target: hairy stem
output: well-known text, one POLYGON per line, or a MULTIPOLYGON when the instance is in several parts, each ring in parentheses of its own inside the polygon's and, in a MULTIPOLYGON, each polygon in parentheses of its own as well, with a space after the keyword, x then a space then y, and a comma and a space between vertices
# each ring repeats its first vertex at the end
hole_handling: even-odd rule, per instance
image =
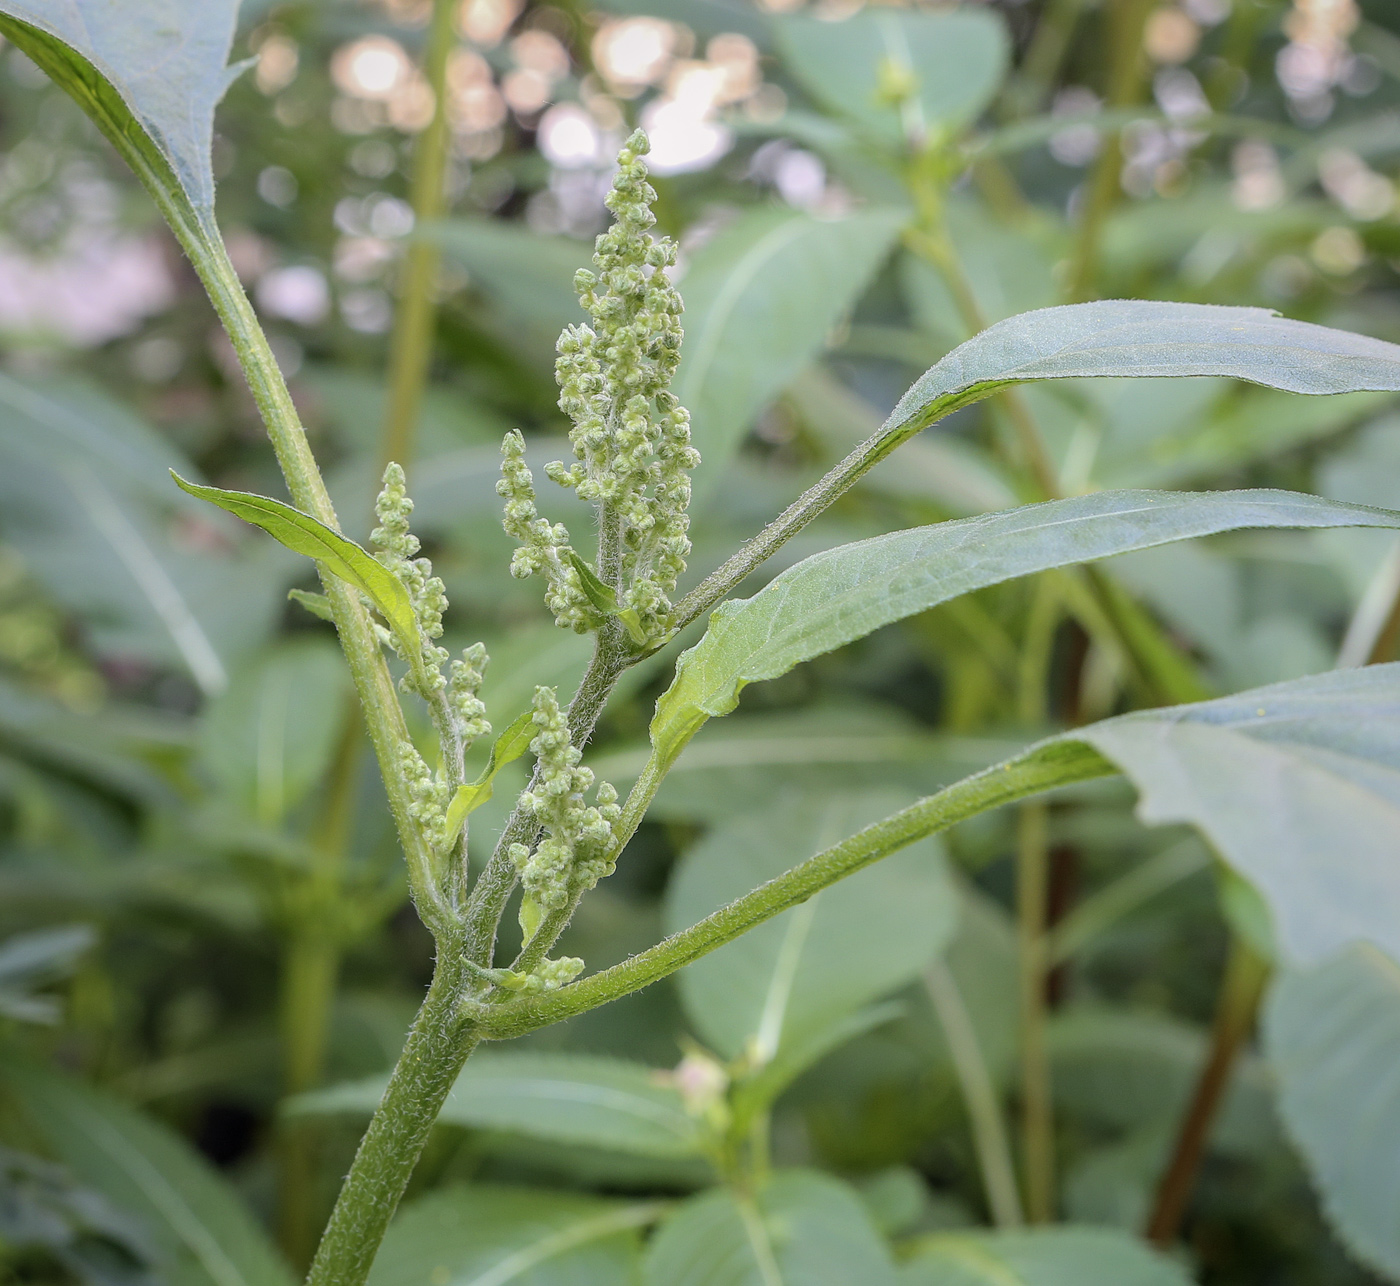
POLYGON ((1158 1247, 1167 1248, 1175 1241, 1192 1192, 1209 1133, 1222 1102, 1236 1058, 1252 1031, 1271 965, 1239 936, 1233 938, 1217 1006, 1210 1051, 1181 1125, 1173 1153, 1160 1182, 1145 1236, 1158 1247))
POLYGON ((410 199, 418 235, 409 242, 404 257, 390 353, 389 391, 382 434, 381 466, 395 460, 403 464, 413 455, 413 446, 432 355, 432 342, 436 313, 435 286, 441 262, 440 243, 422 235, 423 226, 442 217, 446 207, 445 180, 450 132, 446 79, 447 63, 455 41, 452 23, 455 4, 452 0, 434 0, 424 57, 424 74, 434 96, 434 114, 416 142, 410 185, 410 199))
POLYGON ((460 939, 444 935, 431 985, 346 1178, 308 1276, 308 1286, 361 1286, 447 1095, 479 1037, 462 1001, 472 994, 472 980, 460 939))
POLYGON ((1096 753, 1076 743, 1051 743, 1031 750, 1018 759, 981 772, 872 825, 807 860, 686 929, 612 967, 551 993, 508 1000, 476 1011, 484 1039, 507 1039, 576 1015, 646 987, 852 873, 920 839, 994 807, 1067 784, 1113 774, 1118 770, 1096 753))
POLYGON ((1025 1222, 1001 1106, 974 1027, 957 983, 947 965, 940 959, 925 974, 926 987, 946 1037, 971 1129, 986 1199, 995 1225, 1000 1228, 1019 1227, 1025 1222))

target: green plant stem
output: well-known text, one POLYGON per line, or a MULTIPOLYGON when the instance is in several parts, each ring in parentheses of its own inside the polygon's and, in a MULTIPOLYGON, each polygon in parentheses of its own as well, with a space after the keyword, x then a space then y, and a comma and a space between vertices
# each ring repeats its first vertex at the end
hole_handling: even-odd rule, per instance
MULTIPOLYGON (((1120 175, 1123 159, 1120 133, 1116 131, 1104 135, 1086 192, 1069 273, 1068 295, 1072 303, 1094 298, 1097 287, 1099 250, 1104 224, 1121 191, 1120 175)), ((1147 19, 1153 6, 1152 0, 1109 0, 1107 16, 1110 78, 1107 86, 1106 105, 1110 110, 1133 106, 1141 96, 1145 70, 1142 40, 1147 19)))
MULTIPOLYGON (((340 909, 344 863, 349 844, 362 732, 357 706, 350 705, 346 711, 313 850, 316 859, 307 877, 306 896, 297 898, 283 949, 280 1012, 284 1096, 292 1096, 316 1087, 321 1082, 341 956, 340 909)), ((301 1269, 310 1263, 318 1232, 315 1176, 319 1134, 312 1119, 288 1119, 281 1124, 278 1151, 278 1220, 282 1247, 292 1263, 301 1269)))
POLYGON ((1059 77, 1074 31, 1084 7, 1084 0, 1046 0, 1018 74, 1010 83, 1005 98, 1004 117, 1013 119, 1036 114, 1043 110, 1051 91, 1059 77))
POLYGON ((612 967, 555 991, 538 996, 513 998, 475 1011, 484 1039, 508 1039, 584 1012, 646 987, 852 873, 920 839, 994 807, 1065 785, 1115 773, 1117 768, 1080 743, 1052 742, 1032 749, 1016 760, 985 770, 860 831, 652 947, 612 967))
POLYGON ((388 393, 382 437, 381 468, 392 460, 404 464, 411 456, 431 361, 436 312, 435 288, 441 263, 441 248, 436 239, 422 235, 423 227, 441 218, 446 208, 445 180, 450 131, 446 78, 448 59, 456 41, 453 26, 454 0, 434 0, 425 50, 423 71, 434 96, 434 116, 416 141, 410 185, 410 200, 418 234, 409 241, 402 264, 399 297, 391 340, 388 393))
POLYGON ((416 1017, 382 1099, 359 1146, 307 1277, 307 1286, 361 1286, 449 1091, 480 1036, 462 1000, 472 994, 473 976, 468 967, 461 934, 440 937, 437 962, 429 991, 416 1017))
MULTIPOLYGON (((1027 1217, 1031 1223, 1048 1223, 1054 1216, 1054 1126, 1050 1068, 1046 1040, 1048 958, 1047 923, 1049 873, 1048 846, 1048 809, 1042 800, 1031 800, 1020 805, 1017 822, 1016 888, 1019 988, 1022 1137, 1027 1217)), ((1047 691, 1054 639, 1062 608, 1053 577, 1037 577, 1023 645, 1018 715, 1027 726, 1043 725, 1047 712, 1047 691)))
POLYGON ((1209 1134, 1224 1096, 1236 1058, 1252 1031, 1271 966, 1239 935, 1233 938, 1217 1006, 1210 1051, 1183 1120, 1170 1161, 1162 1175, 1145 1235, 1153 1244, 1166 1249, 1176 1240, 1194 1185, 1209 1134))
POLYGON ((971 1128, 986 1200, 995 1225, 1000 1228, 1019 1227, 1025 1222, 1001 1106, 974 1027, 957 983, 947 965, 940 959, 925 974, 926 987, 946 1037, 971 1128))

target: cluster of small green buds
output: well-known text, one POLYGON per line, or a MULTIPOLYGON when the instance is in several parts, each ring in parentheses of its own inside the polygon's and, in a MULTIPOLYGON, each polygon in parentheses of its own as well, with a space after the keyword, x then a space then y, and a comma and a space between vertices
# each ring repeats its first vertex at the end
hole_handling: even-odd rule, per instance
POLYGON ((502 447, 502 476, 495 489, 506 501, 503 523, 506 532, 521 542, 512 559, 510 571, 519 580, 542 572, 547 580, 546 603, 560 626, 582 633, 597 627, 601 619, 586 595, 579 575, 570 558, 569 535, 563 524, 552 524, 538 514, 532 473, 524 459, 525 447, 522 435, 514 429, 505 436, 502 447))
POLYGON ((555 689, 539 686, 535 693, 533 722, 539 730, 530 745, 538 761, 537 785, 520 796, 519 804, 542 825, 543 835, 533 852, 523 844, 513 844, 509 853, 519 873, 524 892, 521 923, 529 938, 543 912, 564 907, 575 892, 590 888, 614 869, 614 840, 612 826, 621 814, 616 789, 606 782, 598 783, 594 806, 586 803, 585 794, 595 783, 592 770, 579 766, 580 751, 572 745, 567 719, 559 707, 555 689))
POLYGON ((479 642, 464 649, 461 659, 452 662, 448 687, 449 705, 465 748, 478 738, 491 734, 491 725, 485 717, 486 707, 479 695, 484 669, 489 660, 484 644, 479 642))
POLYGON ((448 848, 452 838, 446 834, 446 814, 453 792, 449 784, 431 771, 411 742, 404 741, 399 744, 400 769, 410 798, 408 810, 432 849, 441 852, 448 848))
MULTIPOLYGON (((383 476, 383 487, 376 501, 376 514, 380 524, 370 533, 377 560, 401 579, 406 587, 425 640, 433 640, 442 634, 442 616, 448 604, 442 579, 433 575, 431 560, 418 556, 421 542, 410 532, 409 519, 414 503, 407 496, 403 470, 397 463, 389 463, 383 476)), ((411 668, 403 683, 416 691, 425 680, 434 690, 419 693, 428 700, 446 683, 440 669, 448 658, 448 652, 432 643, 425 641, 421 666, 413 665, 415 658, 403 655, 404 641, 396 640, 396 646, 411 668)))
POLYGON ((572 981, 584 969, 584 960, 574 957, 543 960, 532 972, 527 974, 514 971, 500 971, 496 980, 507 989, 529 995, 556 990, 572 981))
MULTIPOLYGON (((575 465, 549 464, 547 476, 603 509, 606 528, 615 523, 615 548, 606 559, 601 548, 598 571, 616 597, 617 610, 635 614, 638 635, 655 643, 669 633, 670 598, 690 552, 687 511, 691 495, 689 473, 700 461, 690 444, 689 415, 669 390, 680 358, 682 301, 667 272, 676 262, 677 247, 669 238, 653 239, 655 191, 647 181, 647 137, 638 129, 619 153, 619 168, 606 201, 616 221, 596 242, 593 270, 580 270, 574 282, 591 324, 566 327, 558 342, 556 375, 561 391, 559 406, 571 419, 575 465)), ((571 567, 564 530, 537 517, 530 474, 508 439, 506 476, 500 492, 508 498, 506 529, 525 542, 512 567, 521 576, 545 569, 553 592, 577 614, 560 623, 595 617, 576 577, 563 595, 555 585, 571 567)))

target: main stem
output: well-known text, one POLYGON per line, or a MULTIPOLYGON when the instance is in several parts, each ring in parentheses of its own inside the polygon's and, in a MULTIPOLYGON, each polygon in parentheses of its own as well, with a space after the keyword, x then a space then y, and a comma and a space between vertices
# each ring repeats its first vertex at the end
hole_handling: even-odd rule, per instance
POLYGON ((381 466, 393 460, 404 464, 411 456, 432 354, 432 341, 436 315, 435 288, 441 262, 440 243, 422 234, 424 226, 442 217, 446 207, 445 181, 450 128, 446 78, 448 60, 455 42, 452 22, 455 0, 434 0, 422 69, 434 96, 434 116, 419 137, 414 151, 409 193, 417 234, 409 243, 404 256, 390 356, 389 387, 382 438, 381 466))

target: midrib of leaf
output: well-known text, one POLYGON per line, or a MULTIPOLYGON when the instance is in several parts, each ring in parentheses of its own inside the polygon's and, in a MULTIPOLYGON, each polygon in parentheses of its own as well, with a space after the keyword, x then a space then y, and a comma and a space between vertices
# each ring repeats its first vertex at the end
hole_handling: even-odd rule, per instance
POLYGON ((86 1103, 76 1099, 70 1106, 72 1116, 85 1118, 84 1131, 90 1141, 100 1148, 114 1165, 129 1176, 134 1186, 156 1207, 175 1233, 219 1286, 266 1286, 248 1280, 207 1229, 197 1213, 187 1204, 179 1192, 156 1167, 98 1112, 86 1103))
POLYGON ((95 451, 124 472, 130 472, 130 465, 119 453, 108 449, 110 442, 109 434, 90 435, 84 432, 85 422, 69 409, 38 393, 9 376, 0 373, 0 400, 28 418, 50 430, 85 453, 95 451))
POLYGON ((691 334, 692 354, 698 354, 682 373, 677 395, 684 406, 691 401, 691 389, 703 387, 728 325, 729 315, 767 260, 775 255, 808 227, 805 216, 795 215, 764 236, 744 254, 724 283, 704 318, 698 339, 691 334))
POLYGON ((651 1202, 634 1205, 583 1220, 555 1232, 499 1261, 485 1272, 461 1281, 460 1286, 504 1286, 547 1261, 571 1250, 619 1232, 646 1226, 656 1221, 668 1208, 666 1202, 651 1202))
MULTIPOLYGON (((822 895, 819 893, 792 911, 777 955, 762 1009, 756 1037, 756 1055, 760 1065, 770 1062, 778 1050, 786 1014, 803 952, 814 918, 817 905, 822 895)), ((827 845, 820 844, 817 851, 827 845)))
POLYGON ((87 514, 131 575, 175 643, 201 690, 208 696, 217 695, 227 687, 228 677, 220 656, 174 582, 135 527, 126 518, 110 494, 86 465, 76 464, 64 470, 75 493, 84 503, 87 514))
POLYGON ((938 1239, 938 1251, 947 1258, 951 1259, 981 1276, 988 1286, 1028 1286, 1027 1279, 1009 1269, 980 1245, 970 1240, 954 1237, 938 1239))
POLYGON ((751 1199, 735 1192, 733 1199, 738 1210, 764 1286, 785 1286, 784 1278, 777 1263, 766 1223, 751 1199))

